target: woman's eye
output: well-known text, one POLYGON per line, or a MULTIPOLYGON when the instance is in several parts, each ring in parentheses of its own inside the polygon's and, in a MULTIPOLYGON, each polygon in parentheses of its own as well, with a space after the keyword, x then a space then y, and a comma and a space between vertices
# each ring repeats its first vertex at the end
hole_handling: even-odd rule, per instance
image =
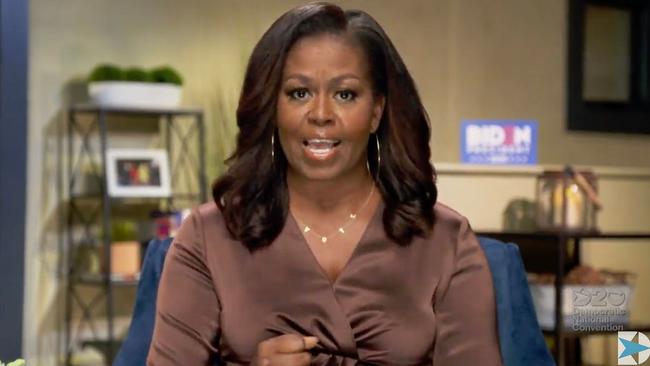
POLYGON ((343 101, 351 101, 355 99, 357 95, 356 93, 350 90, 344 90, 337 93, 337 98, 343 101))
POLYGON ((303 100, 307 98, 309 93, 308 93, 307 89, 306 89, 300 88, 302 89, 295 89, 290 91, 289 93, 289 97, 296 100, 303 100))

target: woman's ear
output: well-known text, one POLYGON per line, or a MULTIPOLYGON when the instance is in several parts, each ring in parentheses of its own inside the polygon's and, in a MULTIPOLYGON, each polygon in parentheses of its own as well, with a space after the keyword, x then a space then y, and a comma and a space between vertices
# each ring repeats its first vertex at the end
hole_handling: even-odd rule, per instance
POLYGON ((376 97, 375 102, 373 108, 373 114, 371 126, 371 132, 374 133, 377 131, 380 122, 383 115, 384 108, 385 104, 385 96, 381 95, 376 97))

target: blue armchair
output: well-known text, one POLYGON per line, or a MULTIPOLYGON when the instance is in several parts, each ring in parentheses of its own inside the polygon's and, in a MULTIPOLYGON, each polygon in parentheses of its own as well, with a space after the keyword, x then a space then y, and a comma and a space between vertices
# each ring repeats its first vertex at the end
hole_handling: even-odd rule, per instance
POLYGON ((113 366, 142 366, 146 365, 146 360, 153 333, 156 308, 156 302, 158 287, 163 267, 165 257, 172 242, 171 238, 164 240, 152 240, 147 247, 137 291, 136 300, 130 326, 126 337, 113 363, 113 366))
POLYGON ((517 245, 510 243, 505 243, 491 238, 479 237, 480 244, 486 255, 492 276, 497 306, 497 313, 499 340, 502 357, 505 366, 528 365, 541 366, 556 365, 546 345, 537 320, 525 269, 517 245))
MULTIPOLYGON (((517 366, 526 365, 543 366, 555 364, 546 346, 536 317, 524 267, 517 245, 502 242, 493 239, 480 237, 479 241, 487 257, 494 283, 497 308, 498 330, 502 357, 505 366, 517 366)), ((146 364, 146 359, 154 327, 156 295, 165 257, 172 240, 154 240, 148 246, 141 274, 132 321, 126 338, 112 366, 142 366, 146 364)))

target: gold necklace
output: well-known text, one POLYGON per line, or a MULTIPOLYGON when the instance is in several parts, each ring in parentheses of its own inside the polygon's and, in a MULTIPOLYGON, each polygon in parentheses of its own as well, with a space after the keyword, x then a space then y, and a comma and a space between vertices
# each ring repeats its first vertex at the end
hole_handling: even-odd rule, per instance
POLYGON ((373 182, 370 193, 363 204, 355 212, 350 214, 348 218, 343 224, 344 225, 339 226, 337 230, 331 232, 326 235, 322 235, 316 232, 308 225, 304 224, 294 215, 294 217, 300 226, 303 226, 303 233, 311 233, 319 237, 322 243, 327 243, 329 237, 335 234, 345 234, 345 229, 352 224, 357 217, 358 213, 362 211, 366 207, 370 200, 374 192, 375 186, 374 182, 373 182))

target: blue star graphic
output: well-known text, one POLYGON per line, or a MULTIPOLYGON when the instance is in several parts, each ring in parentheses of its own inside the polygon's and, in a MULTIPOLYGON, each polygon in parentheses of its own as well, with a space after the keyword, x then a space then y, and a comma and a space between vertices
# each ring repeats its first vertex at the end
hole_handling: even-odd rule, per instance
POLYGON ((624 349, 620 356, 619 354, 619 359, 627 356, 636 354, 645 350, 650 349, 650 347, 633 342, 622 338, 618 338, 622 343, 624 347, 624 349))

